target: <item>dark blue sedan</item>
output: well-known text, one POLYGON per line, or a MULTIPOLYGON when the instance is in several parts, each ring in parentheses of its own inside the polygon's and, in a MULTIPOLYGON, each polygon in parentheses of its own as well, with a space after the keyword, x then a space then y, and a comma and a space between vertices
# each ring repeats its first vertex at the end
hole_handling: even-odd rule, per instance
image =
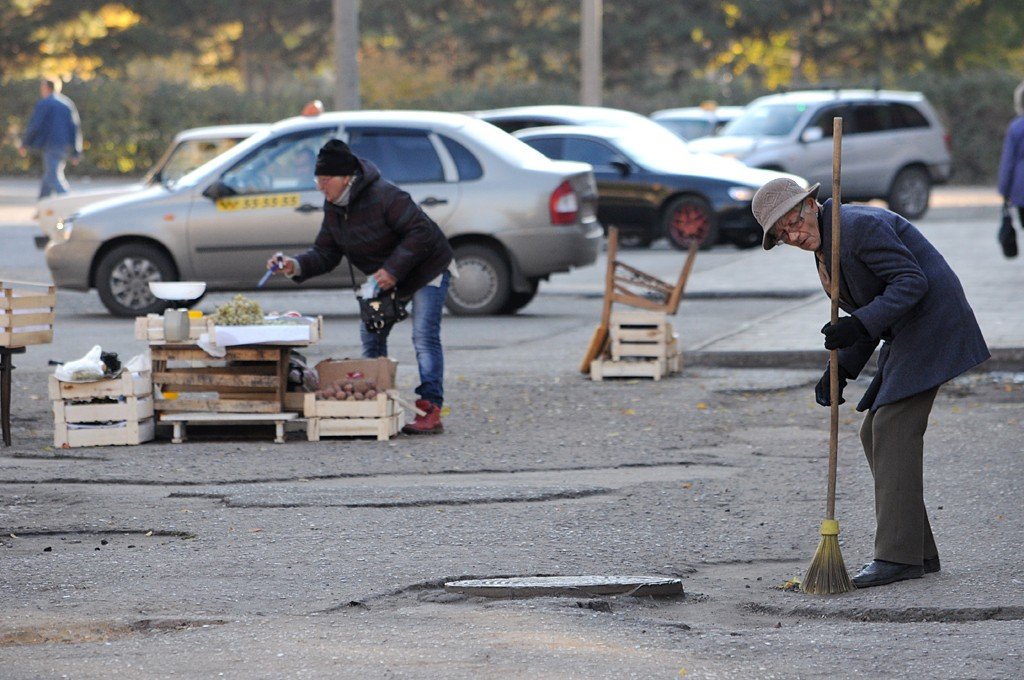
MULTIPOLYGON (((606 227, 615 226, 635 244, 645 246, 664 236, 675 248, 686 249, 696 239, 705 248, 720 242, 732 243, 744 249, 761 243, 762 231, 751 213, 750 204, 756 190, 771 179, 791 175, 747 167, 738 161, 714 155, 691 153, 684 141, 667 131, 627 127, 551 126, 519 130, 513 135, 550 158, 586 162, 592 166, 598 189, 598 219, 606 227)), ((806 186, 804 179, 793 177, 802 185, 806 186)))

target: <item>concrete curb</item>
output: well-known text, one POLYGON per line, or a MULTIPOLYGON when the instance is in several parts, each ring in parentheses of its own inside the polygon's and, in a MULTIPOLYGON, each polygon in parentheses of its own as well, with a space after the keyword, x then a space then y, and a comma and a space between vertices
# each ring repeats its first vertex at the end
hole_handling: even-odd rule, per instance
MULTIPOLYGON (((798 369, 821 370, 827 361, 830 354, 824 350, 788 350, 784 351, 683 351, 684 366, 723 368, 798 369)), ((983 373, 1000 372, 1024 372, 1024 348, 1019 347, 989 349, 992 355, 990 359, 970 371, 983 373)), ((875 356, 865 367, 871 371, 875 368, 875 356)))

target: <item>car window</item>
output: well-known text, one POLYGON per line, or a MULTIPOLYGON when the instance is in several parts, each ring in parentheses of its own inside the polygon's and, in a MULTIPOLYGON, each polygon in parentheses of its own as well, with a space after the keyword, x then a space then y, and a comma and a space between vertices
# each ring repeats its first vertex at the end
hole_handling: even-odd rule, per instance
POLYGON ((315 189, 314 171, 317 151, 329 139, 336 135, 332 128, 307 131, 270 139, 222 176, 222 181, 238 195, 285 191, 302 191, 315 189))
POLYGON ((667 118, 663 119, 658 119, 657 122, 684 139, 688 140, 711 135, 715 129, 719 129, 726 124, 724 120, 718 123, 717 128, 713 128, 712 120, 704 119, 680 119, 682 118, 670 119, 667 118))
POLYGON ((349 145, 356 155, 371 161, 377 166, 383 177, 397 184, 436 182, 444 182, 443 166, 426 131, 388 130, 362 130, 349 128, 349 145))
POLYGON ((852 113, 852 131, 856 133, 869 133, 886 131, 892 127, 890 120, 890 110, 888 105, 872 103, 868 104, 861 104, 854 106, 852 113))
POLYGON ((737 136, 784 136, 788 135, 808 108, 805 104, 789 104, 764 104, 752 106, 723 129, 723 134, 737 136))
POLYGON ((158 179, 164 183, 172 184, 189 172, 233 147, 245 137, 235 138, 209 139, 200 140, 196 139, 183 141, 174 148, 158 172, 158 179))
POLYGON ((613 170, 612 161, 623 160, 622 154, 610 147, 600 142, 592 140, 569 137, 564 140, 563 159, 577 161, 591 164, 595 171, 604 170, 613 170))
POLYGON ((483 176, 483 168, 475 156, 464 146, 458 142, 444 135, 439 136, 447 150, 454 160, 460 181, 466 181, 478 179, 483 176))
POLYGON ((843 134, 856 132, 856 128, 853 121, 849 119, 850 115, 849 108, 844 105, 831 105, 823 108, 815 114, 807 128, 820 128, 824 138, 831 138, 833 135, 833 118, 838 116, 844 119, 843 134))
POLYGON ((562 149, 563 144, 560 138, 546 138, 531 138, 524 140, 528 145, 540 152, 550 159, 563 160, 562 149))
POLYGON ((910 104, 894 103, 892 106, 892 112, 893 126, 899 128, 929 127, 929 123, 923 114, 910 104))

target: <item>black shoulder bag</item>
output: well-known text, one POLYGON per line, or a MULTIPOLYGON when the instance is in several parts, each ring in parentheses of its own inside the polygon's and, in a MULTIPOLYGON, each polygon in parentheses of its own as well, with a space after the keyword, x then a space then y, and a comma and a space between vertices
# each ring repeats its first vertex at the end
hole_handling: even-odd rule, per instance
POLYGON ((1005 201, 1002 208, 1002 217, 998 237, 1003 253, 1006 258, 1015 258, 1018 254, 1018 247, 1009 204, 1005 201))
POLYGON ((387 291, 379 290, 376 296, 369 298, 364 298, 359 295, 355 282, 354 271, 350 261, 349 266, 353 281, 353 287, 360 309, 360 318, 368 330, 378 335, 386 335, 394 324, 408 317, 406 307, 407 301, 398 298, 394 288, 387 291))

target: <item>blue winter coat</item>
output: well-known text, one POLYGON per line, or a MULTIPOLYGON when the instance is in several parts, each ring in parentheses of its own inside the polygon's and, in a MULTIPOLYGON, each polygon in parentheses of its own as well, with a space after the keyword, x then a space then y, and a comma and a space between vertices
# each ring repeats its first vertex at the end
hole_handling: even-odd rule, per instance
POLYGON ((1014 206, 1024 206, 1024 116, 1018 116, 1010 124, 1007 130, 1000 162, 998 186, 1000 194, 1014 206))
MULTIPOLYGON (((940 385, 988 359, 990 354, 959 280, 946 261, 917 228, 899 215, 884 209, 862 205, 841 205, 840 262, 841 309, 857 317, 872 337, 839 352, 839 365, 854 378, 859 374, 881 340, 877 373, 857 407, 857 411, 874 410, 940 385)), ((832 201, 828 199, 819 214, 822 231, 822 246, 827 269, 831 269, 832 201)))
POLYGON ((37 150, 56 149, 67 149, 69 153, 77 156, 81 154, 82 148, 79 115, 73 102, 62 94, 54 93, 37 101, 22 140, 24 147, 37 150))

